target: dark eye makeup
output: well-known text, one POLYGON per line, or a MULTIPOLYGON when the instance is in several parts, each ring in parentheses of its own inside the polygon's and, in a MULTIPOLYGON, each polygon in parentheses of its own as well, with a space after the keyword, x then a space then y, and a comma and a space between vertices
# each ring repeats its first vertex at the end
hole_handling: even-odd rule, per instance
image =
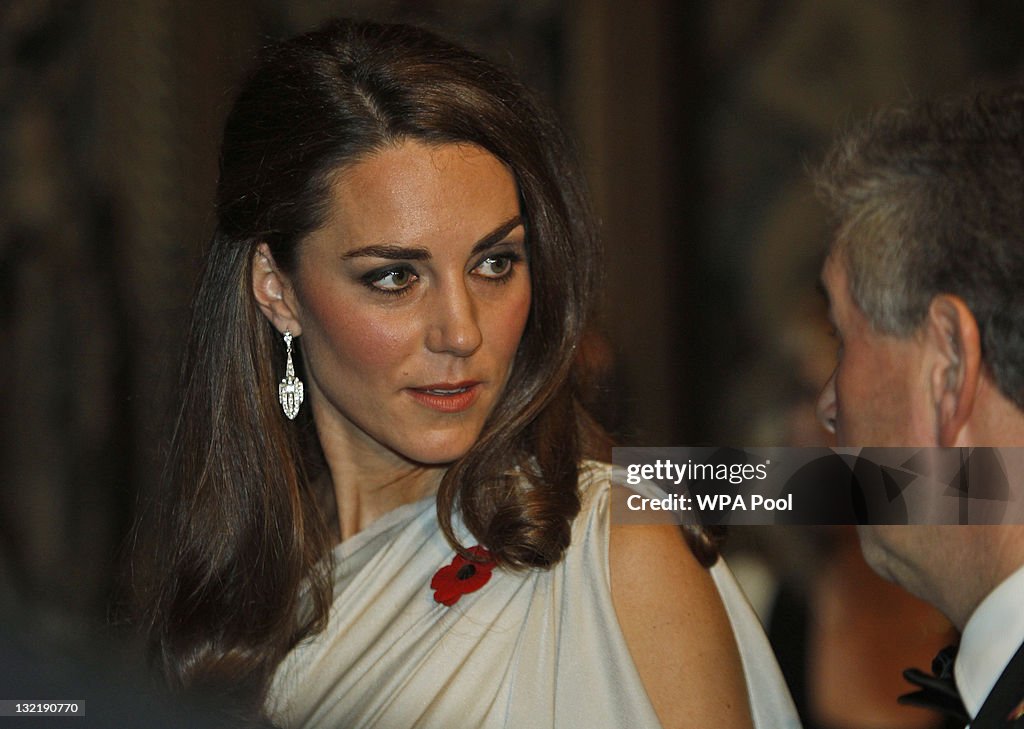
MULTIPOLYGON (((387 296, 400 296, 410 291, 420 276, 412 265, 405 263, 399 263, 379 267, 359 276, 359 282, 372 291, 387 296)), ((504 283, 511 279, 517 264, 523 261, 523 255, 515 251, 503 251, 485 254, 472 270, 473 274, 486 281, 494 283, 504 283)))
POLYGON ((390 296, 401 295, 409 290, 413 284, 419 277, 413 267, 407 264, 398 264, 374 269, 359 277, 360 282, 373 291, 390 296))

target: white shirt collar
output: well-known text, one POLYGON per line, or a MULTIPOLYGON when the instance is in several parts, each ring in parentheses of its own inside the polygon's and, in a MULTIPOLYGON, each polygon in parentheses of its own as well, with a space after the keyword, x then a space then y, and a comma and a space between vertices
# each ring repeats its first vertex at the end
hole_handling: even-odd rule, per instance
POLYGON ((955 664, 955 680, 965 706, 973 720, 1003 671, 1024 640, 1024 610, 1020 609, 1024 601, 1024 566, 1021 566, 988 594, 971 615, 963 632, 955 664))

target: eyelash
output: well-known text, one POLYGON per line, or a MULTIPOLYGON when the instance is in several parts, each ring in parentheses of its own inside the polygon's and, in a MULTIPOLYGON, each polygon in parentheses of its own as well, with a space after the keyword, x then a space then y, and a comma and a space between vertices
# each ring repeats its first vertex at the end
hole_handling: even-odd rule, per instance
POLYGON ((507 262, 509 266, 508 270, 502 273, 491 276, 487 276, 481 275, 481 277, 493 283, 507 283, 515 271, 516 265, 522 261, 522 256, 515 252, 507 252, 491 254, 482 259, 473 270, 476 270, 489 261, 494 262, 507 262))
POLYGON ((372 291, 387 296, 401 296, 410 291, 412 284, 419 278, 412 266, 402 265, 373 270, 361 276, 360 281, 372 291), (409 283, 399 288, 390 289, 379 286, 378 283, 382 281, 386 278, 396 274, 407 274, 411 277, 409 283))
MULTIPOLYGON (((370 290, 385 296, 399 297, 411 292, 412 284, 420 278, 414 268, 407 265, 398 265, 377 269, 369 272, 360 277, 360 281, 370 290), (397 274, 407 274, 411 277, 409 282, 399 288, 384 288, 377 284, 388 277, 397 274)), ((516 265, 524 259, 518 252, 509 252, 490 254, 486 256, 474 267, 474 271, 487 262, 507 261, 510 265, 506 272, 493 276, 479 275, 486 281, 497 284, 503 284, 508 282, 515 271, 516 265)))

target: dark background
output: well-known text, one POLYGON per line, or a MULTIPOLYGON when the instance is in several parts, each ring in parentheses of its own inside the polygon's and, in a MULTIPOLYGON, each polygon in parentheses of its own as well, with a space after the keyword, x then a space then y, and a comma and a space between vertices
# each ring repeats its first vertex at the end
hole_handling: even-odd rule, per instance
POLYGON ((28 604, 48 630, 73 636, 81 624, 103 621, 117 592, 114 565, 138 495, 157 479, 186 308, 200 252, 212 226, 212 200, 219 129, 238 78, 262 42, 311 28, 327 16, 346 14, 423 22, 514 68, 549 97, 578 141, 603 225, 607 252, 603 329, 612 363, 602 410, 622 438, 641 445, 771 445, 819 443, 808 403, 831 369, 831 356, 815 282, 828 229, 805 174, 836 129, 879 104, 963 88, 973 80, 1008 77, 1024 69, 1024 2, 816 0, 721 0, 701 3, 660 0, 435 0, 416 2, 223 0, 4 0, 0 8, 0 361, 4 395, 0 468, 0 600, 28 604))

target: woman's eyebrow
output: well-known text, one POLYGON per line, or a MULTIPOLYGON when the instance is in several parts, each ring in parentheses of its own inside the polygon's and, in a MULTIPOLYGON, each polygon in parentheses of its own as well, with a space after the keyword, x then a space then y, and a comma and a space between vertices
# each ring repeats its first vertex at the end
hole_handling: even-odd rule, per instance
MULTIPOLYGON (((342 259, 346 260, 357 257, 371 257, 398 260, 404 260, 425 261, 431 258, 430 250, 423 248, 387 244, 364 246, 343 254, 342 259)), ((513 230, 523 224, 522 217, 517 215, 501 224, 478 241, 472 249, 471 255, 478 253, 491 247, 500 242, 513 230)))
POLYGON ((500 242, 513 230, 523 224, 521 215, 516 215, 500 225, 492 231, 479 240, 472 250, 471 255, 481 252, 491 247, 500 242))
POLYGON ((430 252, 424 248, 405 247, 396 245, 371 245, 347 252, 342 256, 343 260, 359 257, 372 257, 399 260, 411 260, 422 261, 431 259, 430 252))

